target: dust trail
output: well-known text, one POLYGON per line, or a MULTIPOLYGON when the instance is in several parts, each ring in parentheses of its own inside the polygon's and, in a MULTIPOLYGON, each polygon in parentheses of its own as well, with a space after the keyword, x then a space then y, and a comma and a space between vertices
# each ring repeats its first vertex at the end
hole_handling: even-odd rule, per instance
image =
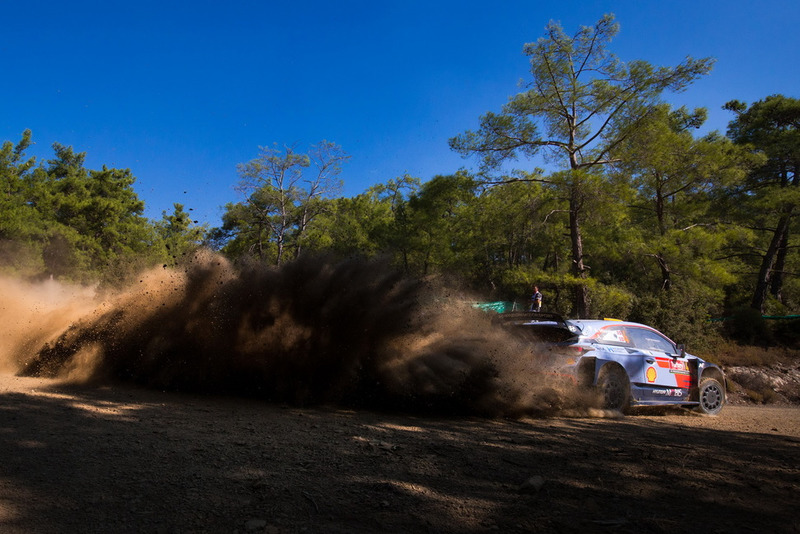
POLYGON ((18 370, 18 365, 11 356, 14 352, 29 351, 36 352, 42 345, 55 339, 76 319, 92 311, 96 306, 95 289, 62 284, 52 280, 36 283, 22 281, 6 277, 0 277, 0 323, 2 330, 0 337, 0 371, 7 372, 18 370))
MULTIPOLYGON (((307 257, 278 269, 255 265, 240 269, 210 252, 199 252, 180 269, 155 269, 142 275, 130 288, 102 296, 89 307, 85 293, 52 302, 47 310, 31 305, 19 329, 2 350, 21 374, 64 378, 73 381, 105 382, 119 379, 161 389, 246 395, 299 404, 333 403, 361 407, 514 416, 543 414, 574 406, 572 393, 564 394, 543 379, 534 366, 530 347, 492 325, 488 316, 465 305, 435 299, 440 293, 426 284, 404 278, 384 264, 354 259, 340 262, 307 257)), ((11 303, 2 313, 15 314, 11 303)))

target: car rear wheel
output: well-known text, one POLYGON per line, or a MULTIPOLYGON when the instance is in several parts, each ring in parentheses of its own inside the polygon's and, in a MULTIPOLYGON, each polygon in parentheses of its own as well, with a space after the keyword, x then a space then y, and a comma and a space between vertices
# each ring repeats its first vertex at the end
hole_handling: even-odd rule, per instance
POLYGON ((717 415, 725 404, 725 394, 724 387, 716 379, 708 377, 701 380, 699 388, 699 410, 703 413, 711 415, 717 415))
POLYGON ((630 407, 630 390, 629 381, 624 370, 615 366, 607 366, 602 370, 598 379, 597 388, 601 396, 603 408, 613 410, 624 412, 630 407))

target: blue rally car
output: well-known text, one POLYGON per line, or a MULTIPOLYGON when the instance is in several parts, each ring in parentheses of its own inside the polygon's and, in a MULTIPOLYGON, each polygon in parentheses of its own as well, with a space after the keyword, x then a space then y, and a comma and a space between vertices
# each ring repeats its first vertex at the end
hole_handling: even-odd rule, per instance
POLYGON ((497 315, 504 326, 527 339, 541 345, 541 357, 553 372, 566 376, 580 386, 593 387, 602 395, 603 406, 608 409, 624 411, 633 406, 660 405, 683 405, 696 407, 701 413, 718 414, 726 402, 724 372, 717 366, 685 352, 683 345, 678 345, 657 330, 643 324, 613 320, 567 320, 556 314, 532 312, 510 312, 497 315))

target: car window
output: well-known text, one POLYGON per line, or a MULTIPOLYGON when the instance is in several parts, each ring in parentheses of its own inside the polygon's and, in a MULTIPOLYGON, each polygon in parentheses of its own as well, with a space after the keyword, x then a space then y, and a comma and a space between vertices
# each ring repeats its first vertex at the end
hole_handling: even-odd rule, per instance
POLYGON ((605 327, 598 331, 593 337, 596 340, 601 343, 614 345, 631 346, 631 341, 628 337, 624 328, 620 326, 612 326, 610 327, 605 327))
POLYGON ((658 333, 649 329, 633 327, 627 327, 627 334, 634 346, 641 349, 650 350, 655 350, 670 354, 675 353, 675 346, 667 339, 658 333))

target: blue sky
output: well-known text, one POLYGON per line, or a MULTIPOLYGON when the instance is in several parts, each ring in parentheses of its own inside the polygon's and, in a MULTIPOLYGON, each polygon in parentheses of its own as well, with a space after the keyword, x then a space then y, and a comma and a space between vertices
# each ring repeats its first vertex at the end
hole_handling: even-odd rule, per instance
POLYGON ((200 223, 219 225, 223 204, 241 200, 233 188, 239 180, 236 166, 258 156, 260 146, 291 144, 301 151, 324 139, 338 143, 351 157, 342 174, 345 196, 355 196, 373 185, 408 173, 424 180, 476 165, 449 150, 448 139, 477 125, 481 114, 501 107, 528 72, 522 44, 539 39, 548 20, 559 20, 568 34, 597 21, 604 13, 614 13, 622 31, 609 47, 622 60, 643 59, 657 65, 675 65, 689 56, 717 58, 714 70, 682 94, 665 96, 672 105, 709 108, 707 128, 724 131, 732 115, 719 108, 732 98, 750 103, 776 93, 800 98, 800 3, 795 0, 546 1, 406 0, 402 2, 309 0, 305 2, 245 1, 89 1, 57 2, 0 0, 0 62, 0 141, 18 141, 23 130, 31 128, 36 144, 27 154, 50 159, 54 141, 87 153, 87 168, 129 168, 137 178, 135 187, 150 218, 159 218, 177 202, 191 209, 200 223))

